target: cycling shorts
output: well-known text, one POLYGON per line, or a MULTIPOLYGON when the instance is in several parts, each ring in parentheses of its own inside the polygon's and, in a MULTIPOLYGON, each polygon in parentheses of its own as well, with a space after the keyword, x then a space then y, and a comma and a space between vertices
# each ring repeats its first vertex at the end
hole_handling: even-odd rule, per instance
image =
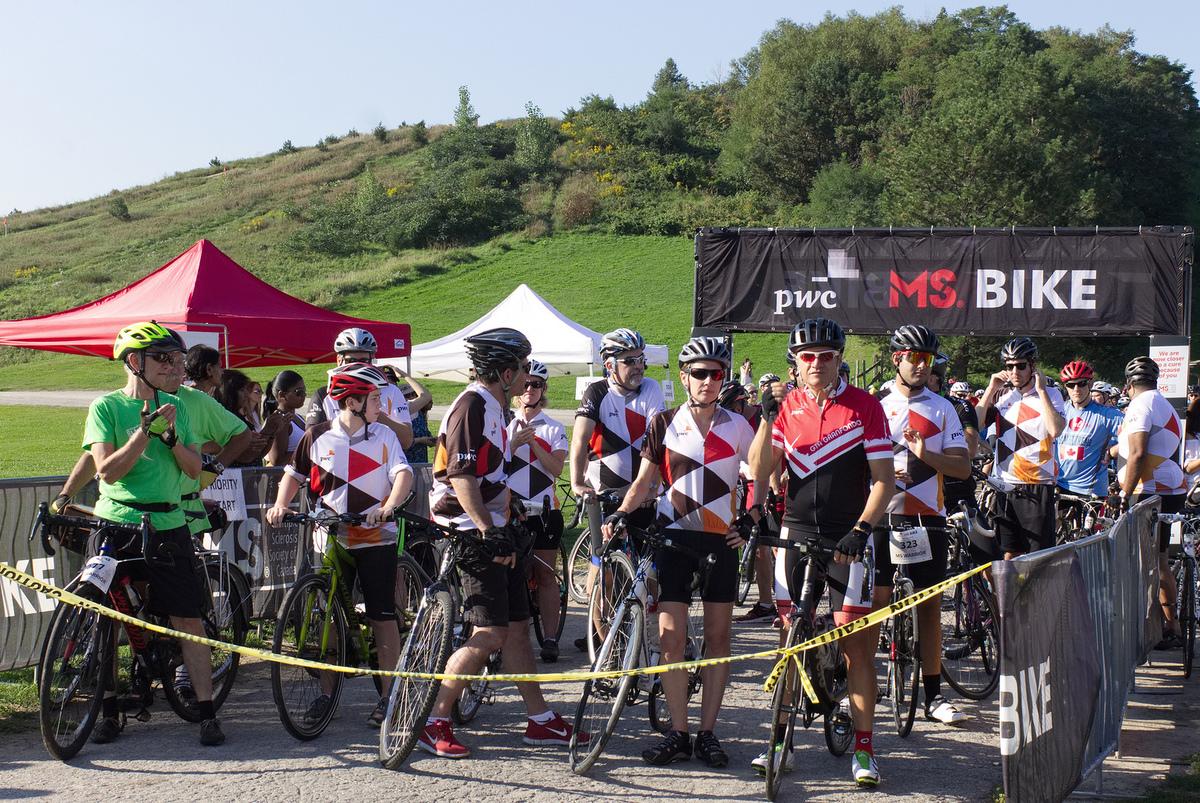
MULTIPOLYGON (((500 626, 507 627, 510 623, 528 620, 530 616, 528 581, 529 572, 528 559, 517 561, 516 567, 512 568, 493 562, 477 566, 473 561, 459 562, 460 585, 462 590, 465 622, 478 627, 500 626)), ((468 536, 478 537, 478 531, 465 531, 468 536)))
POLYGON ((558 550, 561 543, 564 531, 564 518, 561 510, 546 510, 542 516, 530 516, 523 522, 534 538, 533 548, 539 550, 558 550))
MULTIPOLYGON (((145 564, 144 575, 140 567, 136 571, 136 578, 146 578, 149 584, 147 610, 156 615, 183 618, 200 618, 203 610, 202 583, 207 583, 207 576, 198 574, 202 569, 196 556, 189 528, 185 525, 180 527, 151 532, 150 554, 164 557, 170 555, 175 565, 168 566, 152 561, 145 564)), ((136 541, 129 550, 118 553, 118 558, 127 558, 141 555, 141 543, 136 541)), ((90 545, 89 554, 95 554, 95 543, 90 545)))
MULTIPOLYGON (((829 587, 830 607, 836 625, 841 626, 869 614, 873 608, 874 576, 864 571, 864 564, 861 560, 851 564, 837 564, 830 553, 826 569, 826 577, 814 589, 814 600, 819 600, 826 583, 829 587)), ((793 601, 800 593, 804 579, 802 555, 796 549, 775 549, 775 597, 777 610, 785 622, 789 621, 794 609, 793 601)), ((779 537, 791 540, 807 540, 809 534, 784 525, 779 537)), ((833 551, 838 539, 821 536, 818 541, 822 549, 833 551)))
POLYGON ((925 527, 929 538, 932 557, 928 560, 905 565, 904 571, 916 590, 928 588, 946 579, 949 538, 944 519, 940 517, 922 517, 898 515, 885 515, 879 526, 874 529, 873 536, 875 563, 875 586, 892 588, 896 568, 892 561, 889 545, 889 532, 919 526, 925 527))
MULTIPOLYGON (((1160 513, 1167 514, 1178 514, 1183 512, 1187 494, 1176 494, 1174 495, 1162 495, 1160 513)), ((1157 526, 1159 554, 1167 553, 1170 539, 1171 524, 1160 522, 1157 526)), ((1156 494, 1141 494, 1136 497, 1135 502, 1141 502, 1154 496, 1156 494)))
POLYGON ((1025 554, 1052 547, 1056 544, 1056 485, 1016 485, 1014 490, 998 496, 995 517, 995 532, 1001 548, 1004 552, 1025 554))
POLYGON ((715 603, 732 603, 736 600, 738 563, 736 549, 729 547, 723 536, 705 532, 677 530, 668 530, 663 533, 680 545, 700 552, 711 553, 715 558, 715 563, 708 568, 707 584, 693 590, 694 577, 701 568, 700 560, 696 556, 673 549, 663 548, 655 551, 654 558, 658 581, 660 602, 690 603, 695 593, 699 592, 701 601, 715 603))
POLYGON ((338 547, 343 581, 352 585, 357 576, 366 612, 367 618, 374 621, 392 621, 396 620, 395 603, 395 584, 397 556, 395 543, 356 548, 351 550, 338 547))

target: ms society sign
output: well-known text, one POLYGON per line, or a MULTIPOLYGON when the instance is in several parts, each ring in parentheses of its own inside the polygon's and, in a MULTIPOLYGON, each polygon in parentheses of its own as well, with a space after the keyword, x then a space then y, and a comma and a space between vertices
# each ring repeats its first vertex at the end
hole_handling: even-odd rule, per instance
POLYGON ((883 334, 905 323, 923 322, 943 334, 1009 335, 1019 333, 1094 335, 1176 334, 1186 332, 1193 236, 1191 227, 1139 229, 869 230, 702 229, 697 233, 694 325, 736 332, 787 331, 805 317, 831 317, 855 333, 883 334))

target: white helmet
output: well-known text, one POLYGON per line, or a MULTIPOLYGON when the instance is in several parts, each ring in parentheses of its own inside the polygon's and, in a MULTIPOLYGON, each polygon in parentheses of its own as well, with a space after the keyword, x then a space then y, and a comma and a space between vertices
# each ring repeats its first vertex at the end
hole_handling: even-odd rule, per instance
POLYGON ((549 377, 548 367, 543 363, 535 359, 530 358, 528 362, 528 369, 527 374, 532 377, 536 377, 547 381, 549 377))
POLYGON ((367 352, 373 356, 378 350, 377 341, 371 333, 361 328, 354 327, 346 329, 339 333, 334 342, 334 352, 340 354, 351 352, 367 352))
POLYGON ((952 393, 970 393, 970 386, 964 381, 959 381, 954 383, 950 389, 952 393))

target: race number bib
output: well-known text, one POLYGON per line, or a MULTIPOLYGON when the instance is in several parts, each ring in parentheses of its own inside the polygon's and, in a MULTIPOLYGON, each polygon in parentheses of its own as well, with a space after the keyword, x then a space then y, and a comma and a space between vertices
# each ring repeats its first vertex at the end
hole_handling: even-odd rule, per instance
POLYGON ((115 558, 105 555, 96 555, 88 560, 82 573, 81 579, 92 584, 102 592, 107 593, 113 580, 118 562, 115 558))
POLYGON ((932 552, 927 528, 918 526, 903 530, 889 530, 889 552, 893 565, 906 565, 924 562, 932 559, 932 552))

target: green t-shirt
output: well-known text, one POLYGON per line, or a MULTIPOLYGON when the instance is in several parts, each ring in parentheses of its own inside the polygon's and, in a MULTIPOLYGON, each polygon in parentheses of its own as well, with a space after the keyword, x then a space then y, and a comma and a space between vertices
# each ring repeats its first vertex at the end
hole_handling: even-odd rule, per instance
MULTIPOLYGON (((187 414, 191 432, 197 444, 203 445, 211 440, 223 447, 234 437, 247 428, 244 422, 205 392, 182 385, 177 392, 177 396, 187 414)), ((200 481, 183 475, 181 482, 181 495, 187 495, 200 491, 200 481)), ((208 528, 209 523, 206 516, 188 517, 187 521, 190 531, 194 534, 208 528)), ((200 514, 204 512, 203 502, 199 499, 181 501, 184 511, 200 514)))
MULTIPOLYGON (((142 512, 121 504, 122 500, 145 504, 166 502, 179 506, 182 482, 186 477, 168 448, 158 438, 151 438, 144 452, 125 476, 112 484, 100 480, 100 497, 95 507, 95 515, 110 521, 138 524, 141 520, 142 512)), ((116 391, 94 399, 88 410, 82 448, 89 449, 94 443, 111 443, 116 450, 125 445, 141 425, 141 413, 144 402, 127 396, 123 391, 116 391)), ((172 394, 159 393, 160 404, 172 403, 176 405, 175 429, 179 440, 188 446, 196 443, 190 429, 187 408, 172 394)), ((151 514, 152 526, 157 530, 173 529, 185 525, 185 515, 178 506, 173 512, 151 514)))

